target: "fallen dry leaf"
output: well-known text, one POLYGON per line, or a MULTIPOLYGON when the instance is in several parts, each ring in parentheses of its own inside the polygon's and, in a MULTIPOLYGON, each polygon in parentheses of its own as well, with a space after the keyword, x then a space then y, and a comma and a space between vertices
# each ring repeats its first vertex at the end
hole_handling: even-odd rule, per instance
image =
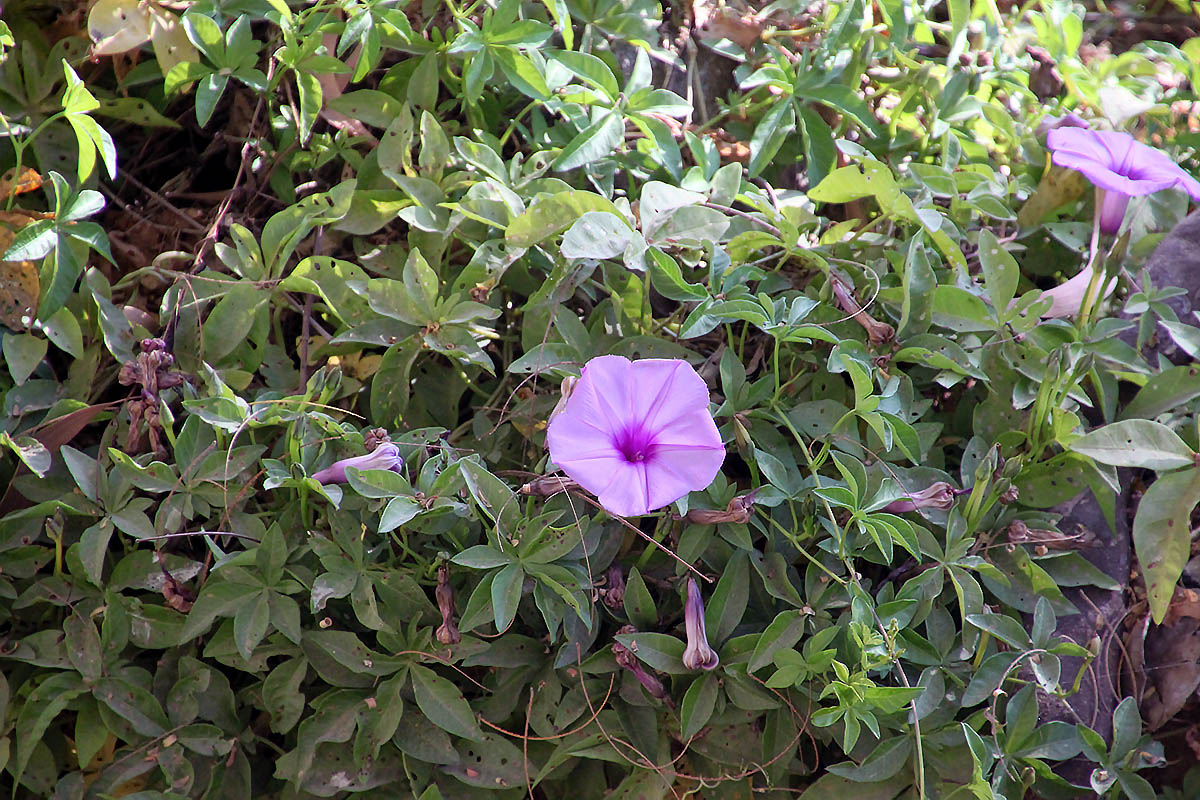
POLYGON ((42 176, 35 169, 28 167, 23 167, 18 178, 16 174, 15 167, 6 172, 0 179, 0 199, 29 192, 40 188, 43 182, 42 176))

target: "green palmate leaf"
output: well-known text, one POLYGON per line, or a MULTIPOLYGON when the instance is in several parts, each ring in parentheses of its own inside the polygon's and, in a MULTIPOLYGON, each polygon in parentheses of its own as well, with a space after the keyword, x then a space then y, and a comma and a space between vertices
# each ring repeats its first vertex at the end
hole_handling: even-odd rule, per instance
POLYGON ((45 731, 53 721, 74 699, 87 690, 76 673, 56 673, 38 685, 30 694, 22 706, 15 723, 16 743, 16 757, 9 769, 15 780, 19 781, 45 731))
POLYGON ((99 681, 92 690, 93 695, 100 704, 114 713, 120 719, 128 723, 134 731, 143 736, 154 737, 162 735, 168 730, 170 724, 158 700, 147 689, 123 679, 110 677, 99 681))
POLYGON ((483 736, 471 708, 453 683, 424 666, 412 665, 410 669, 414 694, 418 706, 428 719, 438 727, 453 735, 476 741, 481 740, 483 736))
POLYGON ((15 437, 10 436, 7 432, 1 432, 0 437, 0 443, 8 447, 22 462, 27 468, 39 477, 43 477, 52 465, 52 457, 50 452, 44 444, 33 437, 24 435, 15 437))
POLYGON ((823 182, 808 192, 809 198, 817 202, 844 203, 866 197, 874 197, 885 215, 894 216, 919 225, 923 228, 946 259, 955 267, 965 271, 967 262, 959 248, 943 229, 943 218, 940 213, 928 207, 917 209, 910 198, 901 191, 890 169, 880 162, 868 159, 856 165, 840 168, 831 173, 823 182))
POLYGON ((1121 419, 1152 418, 1194 399, 1200 396, 1200 372, 1191 366, 1175 366, 1167 369, 1147 381, 1120 414, 1121 419))
POLYGON ((759 122, 755 129, 750 142, 751 157, 748 168, 751 177, 756 176, 772 162, 787 137, 794 129, 796 122, 796 114, 794 105, 790 103, 777 103, 759 122))
POLYGON ((271 717, 271 728, 277 733, 285 733, 291 730, 298 722, 305 708, 304 695, 298 690, 307 670, 307 661, 302 656, 282 662, 272 670, 263 683, 263 700, 271 717))
POLYGON ((609 67, 599 58, 588 53, 573 51, 561 51, 554 54, 553 60, 587 83, 606 92, 610 100, 615 100, 620 91, 616 78, 609 67))
POLYGON ((1190 515, 1200 500, 1200 470, 1194 467, 1159 477, 1143 495, 1134 520, 1133 533, 1134 547, 1143 571, 1151 614, 1155 621, 1161 623, 1165 615, 1175 588, 1189 555, 1190 538, 1190 515))
POLYGON ((847 763, 831 765, 829 771, 858 783, 882 781, 893 777, 904 767, 912 751, 913 740, 908 737, 896 737, 882 741, 860 764, 847 763))
POLYGON ((980 230, 978 253, 988 292, 988 296, 997 314, 1003 316, 1015 296, 1020 275, 1019 268, 1014 258, 1006 251, 992 232, 987 229, 980 230))
POLYGON ((831 107, 852 119, 871 134, 877 136, 881 134, 881 127, 863 97, 850 87, 842 85, 832 84, 824 86, 810 88, 803 91, 803 99, 816 101, 831 107))
POLYGON ((1189 466, 1195 463, 1196 455, 1188 445, 1171 429, 1160 423, 1144 419, 1132 419, 1114 423, 1092 431, 1070 442, 1071 449, 1103 463, 1118 466, 1139 467, 1156 470, 1166 470, 1189 466))
POLYGON ((639 571, 635 567, 630 569, 627 577, 623 605, 630 622, 639 628, 650 628, 657 624, 658 616, 653 599, 639 571))
POLYGON ((527 210, 511 222, 506 231, 506 239, 510 246, 522 248, 532 247, 566 229, 588 211, 601 211, 620 216, 620 212, 610 200, 596 193, 579 190, 570 190, 542 197, 527 210))
POLYGON ((749 602, 750 584, 749 562, 744 551, 737 551, 726 566, 706 607, 706 629, 713 647, 720 645, 730 636, 741 621, 749 602))
POLYGON ((685 644, 681 639, 664 634, 639 632, 619 635, 615 639, 636 654, 640 660, 657 670, 673 674, 685 674, 691 672, 682 662, 685 644))
POLYGON ((832 132, 829 127, 817 112, 808 106, 801 106, 799 114, 799 122, 803 135, 807 177, 811 186, 817 186, 835 167, 837 154, 832 132))
POLYGON ((618 257, 622 255, 636 234, 622 217, 616 214, 605 212, 592 211, 587 212, 571 225, 563 236, 560 251, 565 258, 579 258, 604 259, 618 257))
POLYGON ((624 130, 624 118, 620 111, 612 110, 604 113, 576 136, 562 151, 552 164, 552 168, 558 171, 564 171, 590 164, 607 156, 622 142, 624 130))
POLYGON ((506 631, 513 622, 522 593, 525 574, 519 565, 510 563, 498 572, 492 582, 491 588, 494 619, 497 631, 502 632, 506 631))
POLYGON ((254 325, 257 312, 270 298, 255 286, 248 284, 240 284, 233 287, 214 307, 204 325, 202 338, 205 359, 215 365, 243 343, 254 325))
POLYGON ((685 693, 680 709, 681 733, 686 738, 696 735, 708 722, 714 710, 718 693, 718 683, 716 675, 710 672, 702 674, 694 680, 685 693))
POLYGON ((48 349, 48 340, 29 334, 10 334, 3 336, 2 349, 4 358, 13 381, 19 385, 24 383, 45 357, 48 349))

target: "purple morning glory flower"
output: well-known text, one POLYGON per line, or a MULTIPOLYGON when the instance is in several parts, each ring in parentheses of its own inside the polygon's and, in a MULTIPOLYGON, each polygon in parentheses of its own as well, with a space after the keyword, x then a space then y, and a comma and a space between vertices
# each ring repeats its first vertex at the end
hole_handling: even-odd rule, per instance
POLYGON ((710 670, 715 669, 719 663, 719 656, 709 645, 706 634, 705 621, 705 611, 699 588, 694 579, 689 577, 684 612, 687 643, 682 658, 683 664, 689 669, 695 670, 699 669, 710 670))
POLYGON ((547 431, 547 443, 552 461, 583 488, 596 495, 602 508, 617 516, 636 516, 666 506, 690 492, 707 488, 719 471, 726 452, 709 409, 709 391, 703 380, 686 361, 675 359, 645 359, 632 362, 622 356, 595 357, 585 365, 563 408, 551 418, 547 431))
POLYGON ((1115 234, 1120 227, 1130 197, 1146 195, 1168 188, 1184 189, 1194 200, 1200 201, 1200 183, 1159 150, 1139 142, 1126 132, 1098 131, 1074 127, 1061 127, 1049 132, 1047 142, 1054 164, 1081 172, 1102 192, 1098 211, 1101 232, 1115 234))
POLYGON ((383 442, 378 445, 374 451, 365 455, 338 460, 330 466, 313 474, 311 477, 323 484, 338 483, 347 483, 346 468, 350 467, 360 470, 369 470, 380 469, 398 471, 403 461, 397 446, 390 442, 383 442))

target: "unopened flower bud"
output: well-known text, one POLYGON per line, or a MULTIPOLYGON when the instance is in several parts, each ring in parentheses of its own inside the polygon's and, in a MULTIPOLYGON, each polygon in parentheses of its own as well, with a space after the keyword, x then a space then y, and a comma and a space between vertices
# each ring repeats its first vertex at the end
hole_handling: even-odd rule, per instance
POLYGON ((437 584, 435 591, 435 596, 442 619, 442 624, 435 633, 435 637, 440 644, 447 645, 458 644, 461 640, 461 634, 454 619, 455 605, 454 592, 449 583, 449 566, 443 565, 438 567, 437 584))
POLYGON ((750 447, 751 441, 747 426, 745 417, 739 413, 735 413, 732 418, 732 425, 734 433, 735 443, 740 453, 748 453, 750 447))
POLYGON ((719 665, 719 656, 709 645, 706 634, 705 623, 705 611, 699 588, 694 579, 689 577, 684 612, 687 645, 681 660, 688 669, 696 669, 712 670, 719 665))
POLYGON ((579 489, 579 485, 573 480, 565 476, 554 475, 538 477, 520 487, 519 494, 536 497, 549 497, 560 493, 579 489))
POLYGON ((322 484, 339 483, 347 483, 346 471, 347 467, 363 470, 387 470, 398 471, 403 461, 398 446, 389 442, 385 442, 378 445, 375 450, 365 455, 340 460, 328 467, 313 474, 313 478, 322 484))
POLYGON ((1060 117, 1049 116, 1043 119, 1039 124, 1036 130, 1037 136, 1040 138, 1046 135, 1049 131, 1064 127, 1069 127, 1090 128, 1088 121, 1073 113, 1069 113, 1060 117))
POLYGON ((890 513, 910 512, 922 508, 931 508, 948 509, 953 504, 956 492, 948 482, 939 481, 932 484, 923 490, 912 493, 906 498, 893 501, 884 507, 883 511, 890 513))
POLYGON ((564 378, 560 386, 560 399, 551 413, 549 419, 552 420, 564 410, 574 388, 578 382, 579 378, 570 376, 564 378))

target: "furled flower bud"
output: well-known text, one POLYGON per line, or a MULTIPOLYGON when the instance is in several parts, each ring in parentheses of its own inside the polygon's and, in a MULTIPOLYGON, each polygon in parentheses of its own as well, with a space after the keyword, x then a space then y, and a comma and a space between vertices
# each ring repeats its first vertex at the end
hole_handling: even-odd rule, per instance
POLYGON ((398 471, 403 462, 398 446, 389 442, 383 442, 376 447, 374 451, 365 455, 340 460, 328 467, 313 474, 313 478, 323 484, 347 482, 346 468, 350 467, 360 470, 387 470, 398 471))
POLYGON ((931 508, 948 509, 953 503, 957 493, 949 483, 943 481, 939 481, 932 484, 923 490, 911 493, 906 498, 893 501, 884 507, 883 511, 890 513, 910 512, 922 508, 931 508))
POLYGON ((436 640, 443 645, 451 645, 458 644, 461 640, 461 634, 454 619, 455 601, 453 590, 449 583, 449 570, 446 564, 438 567, 437 584, 435 591, 435 596, 442 619, 442 624, 435 633, 436 640))
POLYGON ((1090 128, 1088 121, 1073 113, 1069 113, 1060 117, 1049 116, 1043 119, 1039 124, 1036 131, 1038 137, 1045 136, 1049 131, 1064 127, 1090 128))
POLYGON ((573 480, 565 476, 554 475, 538 477, 520 487, 519 494, 536 497, 549 497, 560 493, 579 489, 579 485, 573 480))
POLYGON ((696 669, 712 670, 719 665, 719 656, 709 645, 706 634, 705 623, 705 611, 699 588, 694 579, 689 577, 684 612, 687 644, 681 660, 688 669, 696 669))
MULTIPOLYGON (((618 642, 614 641, 611 646, 615 659, 620 666, 631 671, 647 692, 657 699, 670 700, 669 695, 662 683, 657 677, 650 673, 631 651, 618 642)), ((627 634, 636 632, 636 628, 630 624, 618 629, 617 634, 627 634)))
POLYGON ((622 567, 619 562, 615 562, 607 569, 606 578, 607 586, 604 595, 603 602, 611 608, 616 609, 622 607, 625 593, 626 584, 622 567))
POLYGON ((561 395, 559 400, 555 407, 551 413, 549 419, 552 420, 560 413, 564 410, 573 391, 580 378, 570 376, 563 379, 561 383, 560 390, 561 395))

